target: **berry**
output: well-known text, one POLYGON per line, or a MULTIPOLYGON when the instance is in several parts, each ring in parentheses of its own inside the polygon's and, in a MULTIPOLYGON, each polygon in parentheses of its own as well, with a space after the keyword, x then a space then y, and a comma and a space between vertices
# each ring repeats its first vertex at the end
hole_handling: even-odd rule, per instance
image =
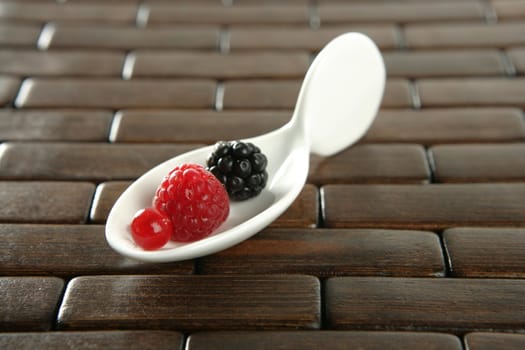
POLYGON ((243 200, 251 198, 259 194, 266 185, 268 176, 266 169, 267 165, 267 159, 258 147, 250 143, 246 143, 238 141, 230 142, 221 141, 217 143, 214 150, 207 160, 207 168, 225 187, 231 199, 236 200, 243 200))
POLYGON ((163 247, 170 239, 173 229, 171 221, 167 216, 151 208, 145 208, 147 209, 142 209, 137 212, 134 217, 131 224, 131 231, 134 241, 145 250, 154 250, 163 247))
POLYGON ((184 164, 174 168, 163 180, 157 189, 152 203, 155 208, 169 217, 173 225, 172 240, 180 242, 192 242, 203 238, 209 235, 225 221, 229 213, 229 204, 228 195, 220 181, 203 167, 196 164, 184 164))

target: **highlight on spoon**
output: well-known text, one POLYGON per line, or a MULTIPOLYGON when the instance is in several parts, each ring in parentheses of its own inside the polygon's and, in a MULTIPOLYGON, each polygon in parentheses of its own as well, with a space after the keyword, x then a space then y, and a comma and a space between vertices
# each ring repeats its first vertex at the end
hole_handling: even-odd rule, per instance
POLYGON ((133 216, 140 209, 150 206, 156 189, 166 174, 176 166, 186 163, 196 163, 204 166, 214 146, 206 146, 170 159, 147 172, 128 187, 114 204, 106 223, 106 238, 110 246, 119 253, 131 258, 151 262, 164 262, 190 259, 214 253, 239 243, 260 231, 280 216, 295 200, 304 186, 308 173, 310 151, 323 155, 334 154, 354 143, 364 134, 376 115, 383 94, 385 75, 384 65, 378 49, 368 37, 357 33, 348 33, 335 38, 319 53, 306 74, 291 121, 279 129, 260 136, 241 141, 253 143, 262 149, 268 158, 268 185, 258 196, 242 202, 230 202, 230 216, 213 234, 201 240, 189 243, 177 243, 172 241, 159 250, 147 251, 137 246, 132 240, 129 227, 133 216))

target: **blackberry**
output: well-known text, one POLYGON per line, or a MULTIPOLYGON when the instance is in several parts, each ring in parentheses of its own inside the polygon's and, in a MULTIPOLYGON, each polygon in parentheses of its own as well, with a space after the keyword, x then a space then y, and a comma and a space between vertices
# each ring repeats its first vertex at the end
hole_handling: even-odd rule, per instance
POLYGON ((266 185, 268 177, 266 169, 267 163, 267 158, 258 147, 250 143, 246 143, 238 141, 230 142, 219 141, 216 145, 214 150, 207 160, 207 168, 225 187, 230 198, 239 201, 251 198, 259 194, 266 185))

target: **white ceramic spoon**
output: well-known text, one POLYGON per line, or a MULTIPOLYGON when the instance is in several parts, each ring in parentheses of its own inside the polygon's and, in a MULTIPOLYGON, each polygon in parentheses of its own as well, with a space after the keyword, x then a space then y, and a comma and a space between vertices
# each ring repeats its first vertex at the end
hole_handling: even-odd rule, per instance
POLYGON ((150 206, 156 189, 165 175, 174 167, 183 163, 194 163, 205 165, 206 160, 214 146, 208 146, 180 155, 161 164, 146 173, 131 185, 117 200, 108 217, 106 225, 106 238, 110 246, 118 252, 130 258, 153 262, 165 262, 189 259, 207 255, 230 247, 254 235, 279 217, 294 201, 303 187, 308 174, 310 151, 325 157, 334 154, 356 142, 370 126, 378 110, 383 93, 385 80, 385 70, 380 52, 369 38, 359 33, 346 33, 332 40, 317 56, 308 70, 301 88, 293 116, 287 124, 275 131, 256 137, 244 140, 258 146, 268 158, 268 184, 261 194, 247 201, 231 202, 229 218, 210 236, 195 242, 183 244, 171 242, 159 250, 145 251, 133 242, 129 226, 133 216, 139 209, 150 206))

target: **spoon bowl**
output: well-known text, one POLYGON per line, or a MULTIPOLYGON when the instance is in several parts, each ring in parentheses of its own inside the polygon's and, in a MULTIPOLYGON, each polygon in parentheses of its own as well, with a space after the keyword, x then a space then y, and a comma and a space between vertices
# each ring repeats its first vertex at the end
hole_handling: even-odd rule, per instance
POLYGON ((211 235, 199 241, 188 243, 170 242, 162 248, 154 251, 146 251, 134 243, 130 231, 130 224, 135 213, 140 209, 150 206, 156 189, 166 174, 176 166, 185 163, 195 163, 205 166, 207 157, 212 153, 214 146, 203 147, 175 157, 155 167, 143 175, 124 191, 110 211, 106 224, 106 238, 110 246, 122 255, 135 259, 152 262, 166 262, 190 259, 208 255, 235 245, 260 231, 280 216, 295 200, 304 186, 308 173, 310 151, 325 157, 334 154, 356 142, 368 129, 377 113, 384 90, 385 71, 380 52, 369 38, 359 33, 346 33, 332 40, 316 57, 305 76, 291 121, 280 128, 264 135, 242 140, 257 145, 268 158, 268 184, 258 196, 242 202, 230 201, 230 214, 226 221, 211 235))

